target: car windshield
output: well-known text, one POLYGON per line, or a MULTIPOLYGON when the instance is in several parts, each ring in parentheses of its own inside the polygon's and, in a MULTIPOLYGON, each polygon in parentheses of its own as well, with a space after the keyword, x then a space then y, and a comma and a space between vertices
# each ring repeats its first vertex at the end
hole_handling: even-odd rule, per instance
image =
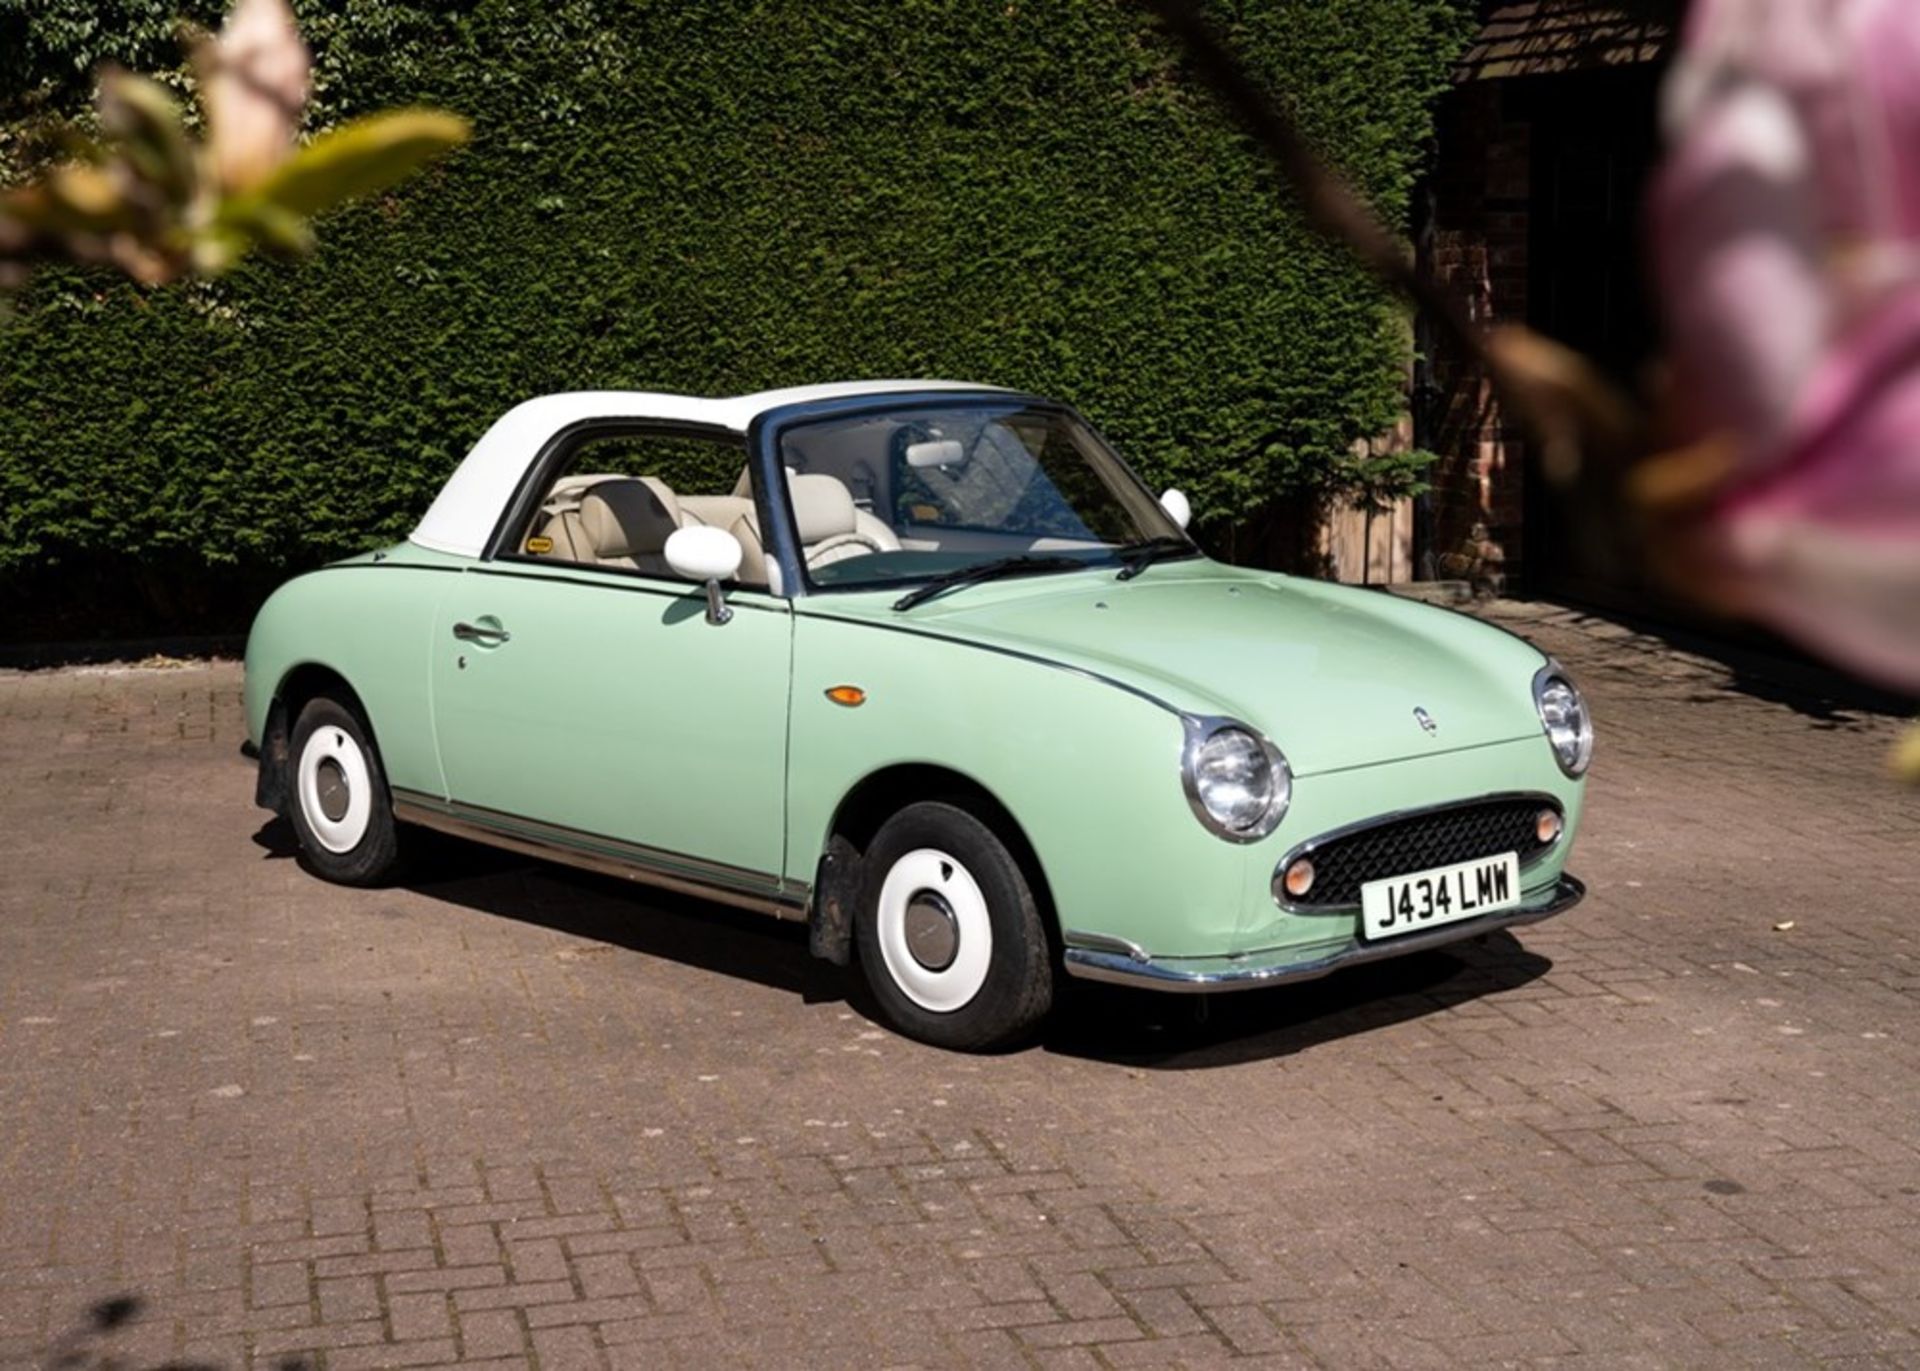
POLYGON ((968 401, 907 406, 792 425, 781 436, 781 459, 790 473, 796 526, 809 580, 821 590, 912 585, 1013 558, 1009 571, 1026 574, 1124 563, 1144 549, 1158 556, 1196 554, 1180 527, 1105 443, 1071 412, 1030 401, 968 401))

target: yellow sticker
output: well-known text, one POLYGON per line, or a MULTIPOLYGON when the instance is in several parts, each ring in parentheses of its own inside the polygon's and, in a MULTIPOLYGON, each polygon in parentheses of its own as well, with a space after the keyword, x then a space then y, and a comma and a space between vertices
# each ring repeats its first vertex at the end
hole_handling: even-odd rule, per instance
POLYGON ((542 555, 552 552, 553 542, 551 538, 544 536, 532 536, 526 540, 526 550, 531 554, 542 555))

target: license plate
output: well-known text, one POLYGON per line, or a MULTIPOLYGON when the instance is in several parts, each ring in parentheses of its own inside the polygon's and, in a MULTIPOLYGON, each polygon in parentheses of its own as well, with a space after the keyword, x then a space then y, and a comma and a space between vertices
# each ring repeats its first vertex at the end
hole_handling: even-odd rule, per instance
POLYGON ((1518 861, 1515 852, 1365 883, 1362 888, 1363 935, 1369 939, 1391 938, 1458 921, 1517 905, 1520 901, 1518 861))

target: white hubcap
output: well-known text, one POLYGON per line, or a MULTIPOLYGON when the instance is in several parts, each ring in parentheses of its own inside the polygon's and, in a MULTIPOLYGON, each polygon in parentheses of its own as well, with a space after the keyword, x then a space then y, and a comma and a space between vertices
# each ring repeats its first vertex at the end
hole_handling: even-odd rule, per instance
POLYGON ((329 851, 343 854, 355 848, 366 834, 371 814, 371 783, 363 751, 345 731, 332 725, 317 729, 307 741, 297 763, 297 796, 308 827, 320 844, 329 851))
POLYGON ((891 979, 911 1001, 932 1012, 949 1012, 966 1006, 984 985, 992 957, 992 930, 985 897, 971 874, 951 854, 923 847, 902 855, 889 870, 880 892, 877 915, 878 942, 891 979))

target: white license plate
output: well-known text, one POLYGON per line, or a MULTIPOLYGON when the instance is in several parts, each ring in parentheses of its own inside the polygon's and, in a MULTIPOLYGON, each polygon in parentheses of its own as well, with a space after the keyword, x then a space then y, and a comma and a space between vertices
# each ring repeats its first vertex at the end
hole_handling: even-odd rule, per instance
POLYGON ((1363 935, 1369 939, 1391 938, 1474 917, 1516 905, 1521 901, 1517 854, 1505 854, 1366 883, 1361 887, 1363 935))

